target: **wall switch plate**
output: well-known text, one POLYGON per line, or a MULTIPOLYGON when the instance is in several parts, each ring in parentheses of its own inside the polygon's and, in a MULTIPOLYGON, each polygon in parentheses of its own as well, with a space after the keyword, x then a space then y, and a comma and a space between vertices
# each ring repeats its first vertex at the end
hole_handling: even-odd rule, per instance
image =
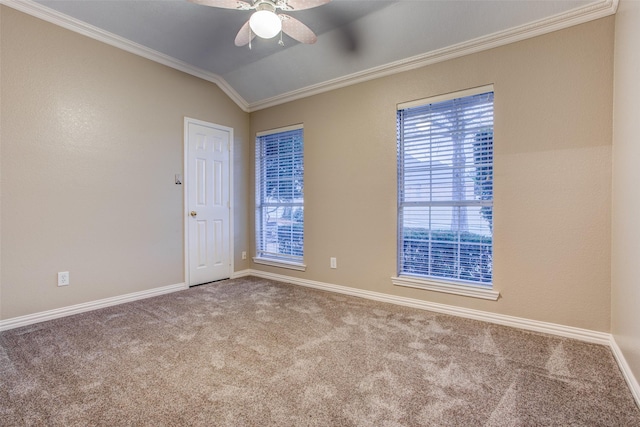
POLYGON ((330 268, 335 269, 337 268, 337 259, 335 257, 331 257, 330 260, 330 268))
POLYGON ((68 271, 66 272, 58 272, 58 286, 68 286, 70 283, 70 276, 68 271))
POLYGON ((242 251, 242 259, 245 260, 247 259, 247 253, 246 251, 242 251))

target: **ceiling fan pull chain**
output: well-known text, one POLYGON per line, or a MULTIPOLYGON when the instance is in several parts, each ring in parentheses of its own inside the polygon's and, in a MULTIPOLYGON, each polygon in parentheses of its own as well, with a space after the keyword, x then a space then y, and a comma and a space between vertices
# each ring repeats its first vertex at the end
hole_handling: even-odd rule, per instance
POLYGON ((282 33, 283 33, 281 29, 280 34, 280 39, 278 43, 279 45, 284 47, 284 43, 282 37, 282 33))

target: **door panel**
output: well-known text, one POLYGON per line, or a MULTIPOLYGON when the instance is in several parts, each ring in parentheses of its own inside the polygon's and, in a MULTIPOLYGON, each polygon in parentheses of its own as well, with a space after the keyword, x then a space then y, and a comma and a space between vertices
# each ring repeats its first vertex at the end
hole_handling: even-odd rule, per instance
POLYGON ((187 121, 187 183, 188 241, 187 245, 188 279, 190 286, 230 277, 231 269, 230 224, 230 130, 214 126, 187 121))
POLYGON ((208 258, 207 253, 207 221, 198 220, 196 223, 197 240, 196 245, 197 260, 196 267, 198 269, 206 267, 208 258))
POLYGON ((223 225, 223 221, 219 220, 213 220, 213 238, 214 246, 213 263, 215 266, 219 266, 223 264, 225 260, 224 253, 224 240, 223 225))

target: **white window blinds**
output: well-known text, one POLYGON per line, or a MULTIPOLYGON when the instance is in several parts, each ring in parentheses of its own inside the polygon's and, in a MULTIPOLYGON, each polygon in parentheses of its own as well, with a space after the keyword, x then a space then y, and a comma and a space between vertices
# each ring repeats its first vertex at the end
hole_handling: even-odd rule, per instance
POLYGON ((454 94, 448 99, 427 100, 399 106, 397 115, 398 145, 398 265, 399 275, 415 276, 462 284, 470 284, 492 287, 493 179, 493 92, 491 86, 476 91, 454 94))
POLYGON ((303 128, 299 126, 258 134, 256 141, 256 239, 257 257, 295 263, 301 263, 303 259, 304 222, 303 147, 303 128))

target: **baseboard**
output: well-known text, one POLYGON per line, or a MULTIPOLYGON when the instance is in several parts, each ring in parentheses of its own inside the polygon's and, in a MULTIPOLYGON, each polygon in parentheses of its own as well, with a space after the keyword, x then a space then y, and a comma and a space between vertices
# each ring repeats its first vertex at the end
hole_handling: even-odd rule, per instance
POLYGON ((8 319, 4 320, 0 320, 0 331, 7 330, 45 321, 81 313, 111 306, 148 298, 186 289, 185 283, 181 283, 152 289, 94 301, 79 304, 61 308, 32 314, 8 319))
POLYGON ((250 269, 236 272, 234 277, 242 277, 253 276, 348 295, 436 312, 524 329, 608 346, 611 350, 622 373, 638 406, 640 406, 640 386, 617 343, 611 334, 545 322, 475 310, 392 295, 303 279, 256 270, 250 269))
POLYGON ((534 320, 448 305, 421 300, 343 286, 293 277, 251 269, 242 271, 236 273, 236 277, 254 276, 337 293, 426 310, 513 327, 526 330, 550 334, 609 346, 611 334, 534 320))
POLYGON ((251 276, 256 274, 253 274, 254 270, 247 269, 236 272, 234 272, 232 273, 230 278, 233 279, 251 276))
MULTIPOLYGON (((533 331, 580 340, 609 346, 638 406, 640 406, 640 386, 629 366, 620 348, 611 334, 544 322, 441 304, 338 285, 303 279, 251 269, 247 269, 232 273, 231 279, 252 276, 279 281, 296 285, 379 301, 473 319, 533 331)), ((0 321, 0 331, 7 330, 36 323, 85 312, 182 290, 187 288, 185 282, 152 289, 99 300, 13 318, 0 321)))
POLYGON ((625 358, 613 335, 612 334, 609 344, 613 354, 624 377, 632 393, 637 405, 640 407, 640 386, 625 358))

